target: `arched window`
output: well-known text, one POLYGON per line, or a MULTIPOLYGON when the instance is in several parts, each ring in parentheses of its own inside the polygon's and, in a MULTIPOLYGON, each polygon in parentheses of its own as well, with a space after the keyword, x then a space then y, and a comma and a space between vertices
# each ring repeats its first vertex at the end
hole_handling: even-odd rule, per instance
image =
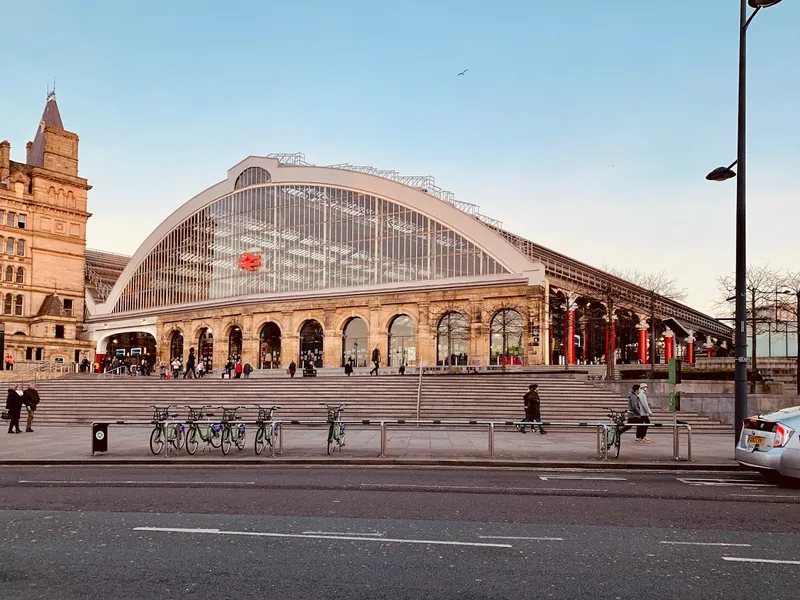
POLYGON ((183 353, 184 337, 182 332, 175 330, 172 335, 170 342, 170 362, 176 358, 183 359, 183 353))
POLYGON ((524 353, 523 343, 524 325, 522 315, 514 309, 505 308, 498 311, 491 320, 490 333, 490 364, 495 365, 522 364, 522 357, 524 353))
POLYGON ((243 338, 241 328, 237 326, 234 326, 229 335, 229 340, 228 359, 235 361, 241 359, 243 338))
POLYGON ((6 254, 12 255, 14 254, 15 244, 15 239, 10 237, 6 239, 6 254))
POLYGON ((20 256, 25 256, 25 240, 21 239, 20 239, 18 240, 17 241, 17 255, 20 256))
POLYGON ((16 297, 14 314, 17 316, 21 316, 23 313, 23 296, 21 295, 17 295, 16 297))
POLYGON ((262 369, 276 369, 281 367, 281 331, 278 325, 273 322, 268 322, 263 325, 259 334, 259 345, 260 349, 259 366, 262 369))
POLYGON ((398 315, 393 318, 389 328, 389 334, 388 345, 389 349, 388 366, 398 367, 404 364, 412 366, 416 364, 416 339, 414 322, 410 316, 406 315, 398 315))
POLYGON ((271 176, 269 172, 262 168, 258 167, 249 167, 242 172, 236 179, 234 189, 237 189, 253 185, 267 183, 271 181, 271 176))
POLYGON ((13 266, 7 266, 6 270, 5 271, 5 281, 8 282, 13 282, 14 280, 14 270, 13 266))
POLYGON ((449 312, 442 317, 437 327, 437 365, 468 365, 468 351, 469 331, 466 317, 462 314, 457 312, 449 312))
POLYGON ((16 271, 16 283, 19 284, 23 284, 24 282, 24 270, 22 267, 18 267, 16 271))
POLYGON ((367 365, 368 354, 371 354, 371 349, 367 347, 369 343, 368 336, 368 329, 364 320, 359 317, 354 317, 348 320, 343 330, 342 341, 342 349, 341 366, 352 360, 353 366, 362 367, 367 365))
POLYGON ((300 332, 300 350, 298 367, 303 368, 309 361, 319 368, 323 367, 323 329, 319 322, 315 320, 308 320, 303 325, 300 332))
POLYGON ((4 301, 4 314, 8 315, 12 315, 13 305, 13 298, 10 293, 6 295, 4 301))
POLYGON ((198 357, 205 361, 205 365, 206 369, 211 370, 213 367, 213 346, 214 342, 213 337, 213 333, 207 328, 203 328, 200 333, 198 341, 198 357))

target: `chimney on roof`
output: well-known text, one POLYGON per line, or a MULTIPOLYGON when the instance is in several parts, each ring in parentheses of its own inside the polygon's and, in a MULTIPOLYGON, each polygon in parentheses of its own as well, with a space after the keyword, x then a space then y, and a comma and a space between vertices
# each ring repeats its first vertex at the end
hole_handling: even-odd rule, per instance
POLYGON ((33 145, 33 141, 29 141, 26 145, 26 164, 30 163, 31 150, 33 145))
POLYGON ((3 140, 0 144, 0 183, 1 183, 7 180, 10 174, 10 144, 7 140, 3 140))

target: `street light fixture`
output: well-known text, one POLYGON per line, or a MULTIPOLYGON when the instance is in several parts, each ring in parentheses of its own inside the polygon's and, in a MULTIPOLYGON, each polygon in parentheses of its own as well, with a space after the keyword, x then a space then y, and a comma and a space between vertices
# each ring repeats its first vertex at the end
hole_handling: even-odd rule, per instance
POLYGON ((738 92, 737 147, 737 160, 728 167, 718 167, 705 177, 712 181, 724 181, 736 177, 737 181, 736 200, 736 247, 735 292, 736 296, 734 329, 735 335, 735 445, 740 438, 743 420, 748 416, 747 379, 747 342, 746 335, 747 315, 746 260, 746 43, 748 26, 761 9, 777 5, 782 0, 741 0, 740 6, 738 92), (755 9, 748 17, 748 4, 755 9), (738 176, 731 168, 738 163, 738 176))

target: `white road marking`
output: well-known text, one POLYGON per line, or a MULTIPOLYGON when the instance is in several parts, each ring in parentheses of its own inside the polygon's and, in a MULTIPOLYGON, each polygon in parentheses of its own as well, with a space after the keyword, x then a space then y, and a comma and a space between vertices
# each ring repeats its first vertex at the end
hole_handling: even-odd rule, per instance
POLYGON ((770 498, 791 498, 795 499, 800 500, 800 495, 784 495, 762 494, 730 494, 729 497, 747 497, 770 498))
POLYGON ((555 537, 535 537, 513 536, 488 536, 478 535, 479 539, 492 539, 515 540, 521 540, 544 541, 563 541, 565 538, 555 537))
POLYGON ((559 476, 551 475, 549 476, 539 476, 540 480, 546 481, 551 480, 579 480, 602 481, 627 481, 627 478, 617 477, 604 477, 582 476, 559 476))
POLYGON ((777 487, 776 485, 764 483, 749 479, 724 479, 702 478, 677 478, 677 481, 690 485, 697 486, 712 486, 735 487, 751 488, 770 487, 777 487))
POLYGON ((541 491, 572 491, 587 492, 608 491, 604 489, 574 488, 558 488, 554 487, 540 488, 507 487, 473 486, 428 485, 410 484, 383 484, 361 483, 360 487, 393 488, 426 489, 435 489, 464 491, 473 490, 492 491, 496 493, 500 493, 512 491, 534 492, 541 491))
POLYGON ((674 541, 660 541, 659 544, 680 545, 709 546, 718 546, 741 547, 751 547, 751 544, 735 543, 707 542, 696 542, 674 541))
POLYGON ((255 481, 217 481, 213 480, 199 481, 178 481, 156 480, 131 480, 109 481, 63 480, 19 480, 18 483, 23 484, 56 484, 79 485, 205 485, 213 485, 217 486, 224 485, 254 485, 255 481))
POLYGON ((343 535, 358 536, 384 536, 386 533, 374 532, 336 532, 314 531, 303 531, 302 534, 307 535, 322 535, 339 536, 343 535))
POLYGON ((297 534, 266 532, 253 532, 227 531, 216 529, 200 529, 153 527, 137 527, 132 529, 135 531, 178 533, 189 533, 262 537, 285 538, 318 539, 323 539, 343 541, 364 541, 434 545, 504 548, 512 548, 511 544, 467 542, 444 540, 432 540, 389 538, 365 537, 346 535, 297 534))
POLYGON ((767 559, 746 558, 742 557, 729 557, 723 556, 722 559, 726 561, 735 562, 763 563, 768 564, 779 564, 796 565, 800 565, 800 561, 785 560, 767 559))

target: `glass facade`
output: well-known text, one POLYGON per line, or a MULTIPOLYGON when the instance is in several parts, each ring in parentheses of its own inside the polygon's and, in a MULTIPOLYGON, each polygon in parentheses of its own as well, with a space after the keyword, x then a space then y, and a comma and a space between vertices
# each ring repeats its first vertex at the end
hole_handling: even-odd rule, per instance
POLYGON ((519 312, 513 309, 500 309, 492 319, 490 329, 490 365, 521 365, 524 352, 523 344, 524 324, 522 316, 519 312))
POLYGON ((463 314, 456 312, 449 312, 442 317, 437 327, 437 365, 458 366, 468 365, 469 326, 466 318, 463 314))
POLYGON ((398 367, 404 364, 411 366, 416 366, 417 361, 416 335, 414 322, 409 315, 398 315, 393 319, 388 331, 388 345, 389 349, 388 366, 394 367, 398 367))
MULTIPOLYGON (((324 186, 286 185, 259 182, 213 202, 179 224, 144 259, 125 286, 114 308, 115 313, 261 294, 299 292, 505 273, 505 269, 473 244, 451 229, 419 213, 388 200, 349 190, 324 186)), ((247 180, 268 177, 255 171, 247 180)))

